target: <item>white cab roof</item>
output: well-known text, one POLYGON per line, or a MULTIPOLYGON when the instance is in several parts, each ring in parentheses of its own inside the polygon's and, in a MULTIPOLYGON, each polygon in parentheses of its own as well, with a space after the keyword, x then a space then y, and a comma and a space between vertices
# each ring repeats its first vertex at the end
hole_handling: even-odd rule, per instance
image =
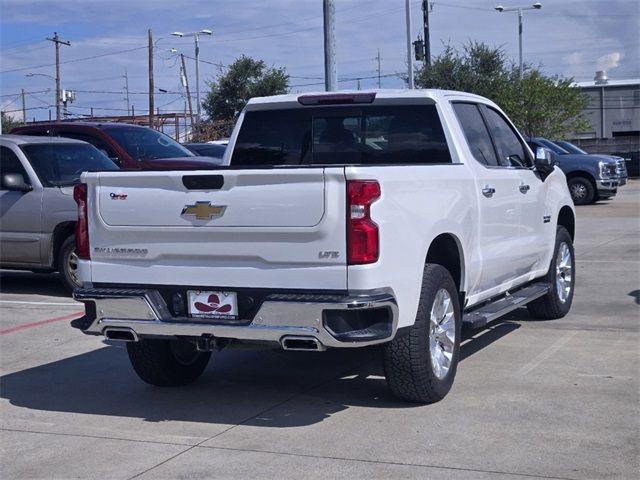
POLYGON ((9 142, 17 145, 30 144, 50 144, 87 143, 80 140, 60 137, 44 136, 21 135, 11 134, 2 134, 0 138, 3 142, 9 142))
POLYGON ((271 96, 267 97, 257 97, 250 99, 247 105, 247 110, 259 110, 263 108, 272 108, 278 106, 287 106, 292 107, 297 105, 302 108, 304 107, 297 102, 299 97, 317 96, 346 95, 352 94, 355 95, 371 93, 377 94, 373 104, 388 104, 396 102, 401 103, 412 103, 416 100, 421 100, 428 99, 436 103, 445 99, 450 100, 454 97, 486 103, 492 103, 486 98, 476 95, 468 93, 455 91, 431 89, 373 89, 371 90, 343 90, 331 92, 309 92, 271 96))

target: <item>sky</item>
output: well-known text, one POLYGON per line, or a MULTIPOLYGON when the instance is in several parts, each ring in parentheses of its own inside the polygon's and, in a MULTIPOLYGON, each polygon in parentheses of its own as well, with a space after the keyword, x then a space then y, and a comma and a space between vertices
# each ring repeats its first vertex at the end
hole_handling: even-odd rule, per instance
MULTIPOLYGON (((21 88, 26 91, 27 118, 42 120, 55 113, 55 51, 53 42, 45 40, 56 32, 72 46, 61 46, 61 88, 76 91, 76 101, 68 107, 71 114, 80 117, 93 111, 97 115, 127 115, 124 72, 128 75, 130 103, 138 114, 146 113, 148 84, 147 29, 153 31, 154 47, 155 104, 163 112, 185 110, 185 94, 180 80, 178 52, 187 56, 187 72, 193 96, 195 90, 194 39, 171 37, 173 31, 192 32, 210 28, 214 35, 200 38, 200 72, 201 98, 207 90, 206 82, 220 74, 230 63, 243 54, 287 70, 292 92, 319 91, 324 89, 323 32, 322 0, 0 0, 0 108, 21 120, 21 88)), ((595 70, 607 70, 610 79, 640 78, 640 3, 636 0, 542 0, 542 9, 523 11, 523 60, 541 68, 545 74, 572 77, 577 81, 593 80, 595 70)), ((407 72, 405 0, 335 0, 338 80, 340 89, 356 89, 359 77, 361 89, 377 88, 377 55, 379 49, 382 88, 403 88, 399 75, 407 72)), ((430 3, 430 36, 433 55, 438 55, 446 44, 459 48, 472 40, 503 48, 514 64, 518 61, 518 12, 498 12, 493 8, 501 2, 505 7, 531 5, 507 0, 435 0, 430 3)), ((412 39, 422 36, 422 0, 412 0, 412 39)))

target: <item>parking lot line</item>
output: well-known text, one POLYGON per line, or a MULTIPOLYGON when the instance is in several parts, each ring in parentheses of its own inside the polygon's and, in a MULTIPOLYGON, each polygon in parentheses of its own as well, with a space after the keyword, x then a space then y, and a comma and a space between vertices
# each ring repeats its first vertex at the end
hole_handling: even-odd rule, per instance
POLYGON ((517 373, 519 375, 526 375, 529 373, 559 350, 579 332, 576 331, 570 331, 556 341, 532 360, 523 366, 517 373))
POLYGON ((2 300, 0 300, 0 303, 16 304, 37 305, 61 306, 80 306, 79 302, 44 302, 24 301, 2 300))
POLYGON ((72 314, 67 315, 39 321, 29 323, 21 325, 0 330, 0 336, 3 335, 36 327, 43 325, 60 321, 69 320, 76 318, 80 316, 85 312, 80 311, 72 314))

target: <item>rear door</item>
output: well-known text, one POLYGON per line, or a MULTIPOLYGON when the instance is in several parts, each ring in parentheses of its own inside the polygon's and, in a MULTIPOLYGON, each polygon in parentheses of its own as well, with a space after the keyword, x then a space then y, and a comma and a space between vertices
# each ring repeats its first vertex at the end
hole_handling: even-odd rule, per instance
POLYGON ((519 240, 520 230, 521 205, 519 195, 520 176, 515 170, 505 167, 501 164, 485 122, 477 104, 456 101, 453 106, 464 133, 473 158, 465 159, 466 162, 478 162, 483 168, 476 168, 476 189, 480 211, 479 226, 479 247, 482 258, 481 272, 472 286, 470 294, 480 293, 508 282, 523 274, 519 263, 521 252, 519 240))

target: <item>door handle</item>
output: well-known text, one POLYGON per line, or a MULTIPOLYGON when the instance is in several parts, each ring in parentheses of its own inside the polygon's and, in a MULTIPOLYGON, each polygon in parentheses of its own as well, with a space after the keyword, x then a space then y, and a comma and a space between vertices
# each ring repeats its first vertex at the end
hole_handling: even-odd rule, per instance
POLYGON ((482 193, 485 197, 489 198, 492 197, 495 192, 495 188, 487 186, 482 189, 482 193))
POLYGON ((521 193, 525 194, 530 190, 530 186, 524 184, 519 186, 519 189, 521 193))

